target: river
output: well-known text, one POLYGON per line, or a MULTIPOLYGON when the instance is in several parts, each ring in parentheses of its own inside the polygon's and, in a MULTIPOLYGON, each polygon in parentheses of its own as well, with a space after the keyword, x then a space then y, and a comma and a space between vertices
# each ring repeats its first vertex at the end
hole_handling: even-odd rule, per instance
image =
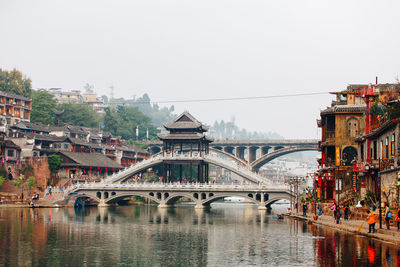
MULTIPOLYGON (((278 220, 275 215, 257 210, 257 206, 249 204, 214 203, 210 210, 195 210, 192 205, 180 205, 173 209, 159 209, 154 205, 122 206, 103 208, 92 207, 79 210, 65 208, 53 209, 32 209, 4 208, 0 209, 0 266, 228 266, 400 266, 400 249, 390 244, 355 235, 286 218, 278 220)), ((272 209, 278 212, 285 207, 276 205, 272 209)))

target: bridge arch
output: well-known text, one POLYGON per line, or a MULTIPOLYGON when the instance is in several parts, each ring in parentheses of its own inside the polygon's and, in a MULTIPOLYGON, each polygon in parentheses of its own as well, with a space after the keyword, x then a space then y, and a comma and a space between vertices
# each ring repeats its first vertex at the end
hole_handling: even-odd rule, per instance
POLYGON ((195 193, 181 192, 183 193, 171 193, 169 197, 165 199, 165 204, 169 205, 173 205, 174 204, 180 199, 185 197, 196 203, 199 200, 194 197, 195 193))
POLYGON ((109 204, 112 203, 116 203, 125 198, 130 197, 136 197, 136 196, 149 199, 159 204, 161 201, 161 199, 159 199, 155 196, 152 196, 149 194, 137 192, 130 192, 128 193, 118 193, 108 199, 106 199, 105 203, 109 204))
POLYGON ((237 193, 221 193, 214 195, 214 196, 202 201, 201 204, 207 206, 214 202, 215 202, 226 197, 240 197, 244 198, 248 200, 252 203, 256 204, 260 204, 261 202, 256 199, 254 194, 254 197, 250 197, 249 194, 237 193))
POLYGON ((257 171, 265 164, 281 156, 292 153, 304 151, 309 151, 318 150, 317 146, 310 146, 306 147, 294 147, 282 148, 274 151, 263 156, 262 156, 250 164, 252 170, 257 171))
MULTIPOLYGON (((284 196, 286 195, 281 195, 283 196, 273 198, 268 200, 265 202, 265 206, 269 206, 280 200, 286 200, 291 201, 290 196, 291 195, 284 196)), ((292 197, 292 201, 294 200, 292 197)))

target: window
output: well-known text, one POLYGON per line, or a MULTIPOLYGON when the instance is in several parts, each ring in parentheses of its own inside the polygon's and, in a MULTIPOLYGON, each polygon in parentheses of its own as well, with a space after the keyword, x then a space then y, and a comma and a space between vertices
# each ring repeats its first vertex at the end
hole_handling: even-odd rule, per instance
POLYGON ((395 133, 393 133, 391 137, 391 141, 390 146, 391 156, 395 156, 395 133))
POLYGON ((358 136, 359 132, 359 123, 357 119, 356 118, 352 118, 347 121, 347 129, 348 137, 354 137, 358 136))
POLYGON ((364 143, 362 143, 360 147, 360 151, 361 150, 360 152, 361 160, 362 163, 364 160, 364 143))
POLYGON ((384 153, 384 157, 386 160, 389 156, 389 137, 386 137, 385 140, 384 153))
POLYGON ((64 144, 64 149, 69 149, 69 145, 68 144, 64 144))
POLYGON ((8 150, 7 155, 9 157, 14 157, 14 150, 8 150))

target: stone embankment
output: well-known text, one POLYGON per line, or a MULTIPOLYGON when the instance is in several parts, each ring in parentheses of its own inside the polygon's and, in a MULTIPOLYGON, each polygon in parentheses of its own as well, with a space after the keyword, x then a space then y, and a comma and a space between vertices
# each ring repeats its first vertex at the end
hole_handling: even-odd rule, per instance
POLYGON ((327 226, 339 230, 361 235, 369 237, 396 244, 396 245, 400 245, 400 233, 397 229, 396 225, 392 225, 389 230, 386 229, 386 225, 384 225, 384 219, 382 222, 382 228, 384 229, 379 229, 379 216, 376 216, 377 222, 375 226, 376 232, 374 233, 368 233, 368 225, 366 220, 354 219, 344 220, 342 215, 339 225, 335 223, 333 216, 327 215, 323 215, 319 216, 315 221, 314 217, 314 213, 307 213, 307 216, 305 217, 300 213, 293 213, 287 216, 289 216, 296 219, 305 220, 312 223, 316 225, 327 226), (359 226, 364 222, 360 232, 358 232, 359 226))

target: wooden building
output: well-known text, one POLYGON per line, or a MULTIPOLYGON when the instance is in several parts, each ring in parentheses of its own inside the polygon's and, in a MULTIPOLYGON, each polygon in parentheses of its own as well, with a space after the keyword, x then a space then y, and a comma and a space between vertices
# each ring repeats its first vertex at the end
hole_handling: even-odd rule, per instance
MULTIPOLYGON (((164 125, 165 129, 170 132, 166 134, 159 134, 158 136, 161 141, 163 141, 163 148, 162 152, 164 156, 175 157, 179 155, 188 155, 192 156, 197 155, 201 156, 209 153, 209 145, 213 140, 205 135, 209 128, 207 127, 197 120, 188 112, 184 112, 173 121, 164 125)), ((208 182, 209 165, 202 160, 196 160, 188 158, 189 159, 173 160, 169 160, 167 159, 163 161, 163 182, 190 181, 204 182, 208 182)))

